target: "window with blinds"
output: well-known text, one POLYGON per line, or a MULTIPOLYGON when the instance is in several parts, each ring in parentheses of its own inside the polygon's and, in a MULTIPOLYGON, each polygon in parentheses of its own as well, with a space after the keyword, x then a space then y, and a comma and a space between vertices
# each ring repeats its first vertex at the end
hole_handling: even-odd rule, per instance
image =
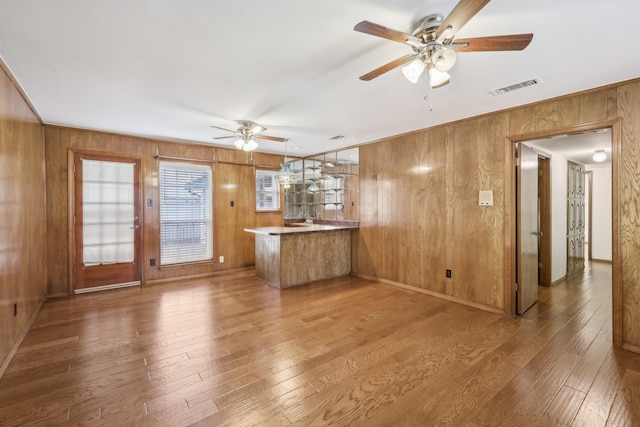
POLYGON ((256 211, 278 211, 280 208, 280 201, 279 184, 277 180, 277 171, 260 170, 256 170, 256 211))
POLYGON ((212 205, 212 182, 210 166, 181 163, 161 162, 159 170, 160 208, 160 233, 161 265, 211 260, 213 256, 212 205))

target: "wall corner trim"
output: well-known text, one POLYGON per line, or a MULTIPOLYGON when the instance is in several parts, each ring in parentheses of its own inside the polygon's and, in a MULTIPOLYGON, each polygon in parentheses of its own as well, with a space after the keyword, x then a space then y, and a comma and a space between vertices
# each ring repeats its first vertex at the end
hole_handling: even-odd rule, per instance
MULTIPOLYGON (((45 123, 35 107, 19 83, 16 78, 2 58, 0 56, 0 67, 5 73, 9 79, 13 84, 25 102, 41 124, 44 125, 45 123)), ((1 370, 0 372, 0 378, 1 376, 1 370)))
POLYGON ((0 367, 0 379, 8 367, 13 357, 22 343, 26 335, 31 327, 37 316, 40 312, 44 304, 48 300, 46 295, 41 298, 40 302, 18 338, 10 351, 0 367))

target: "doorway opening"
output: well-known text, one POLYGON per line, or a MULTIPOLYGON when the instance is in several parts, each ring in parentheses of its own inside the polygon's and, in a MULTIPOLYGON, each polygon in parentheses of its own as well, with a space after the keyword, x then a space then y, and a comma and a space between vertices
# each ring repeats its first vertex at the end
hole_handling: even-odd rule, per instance
POLYGON ((591 131, 560 135, 549 138, 528 141, 525 143, 535 149, 548 163, 548 172, 540 169, 540 184, 547 186, 546 193, 541 187, 540 212, 541 224, 546 213, 550 221, 547 233, 542 231, 541 241, 545 239, 551 253, 547 255, 542 247, 539 261, 543 268, 548 267, 548 281, 541 275, 539 285, 550 286, 567 277, 583 271, 585 267, 585 260, 592 259, 589 255, 595 244, 598 255, 595 260, 612 262, 612 250, 611 149, 611 127, 591 131), (596 203, 596 237, 591 236, 589 222, 593 221, 593 213, 589 216, 589 211, 596 203), (606 154, 604 161, 597 162, 592 158, 598 151, 606 154), (596 190, 594 195, 593 182, 589 186, 589 178, 596 174, 596 190), (546 180, 541 179, 544 174, 549 175, 546 180), (549 257, 547 263, 542 255, 549 257), (588 202, 595 197, 595 201, 588 202), (549 198, 546 202, 543 197, 549 198))
MULTIPOLYGON (((513 163, 511 181, 511 194, 506 196, 509 203, 507 209, 514 215, 509 228, 510 240, 515 248, 512 258, 508 259, 505 269, 512 284, 507 303, 513 315, 521 314, 517 303, 519 287, 518 278, 518 264, 521 259, 518 244, 518 225, 521 220, 518 208, 517 173, 516 169, 517 161, 514 147, 519 143, 530 145, 541 140, 555 148, 561 147, 562 139, 575 138, 607 135, 608 148, 606 152, 608 159, 608 173, 606 167, 598 166, 593 169, 607 176, 608 181, 603 185, 600 178, 593 178, 590 185, 586 184, 582 190, 592 193, 592 203, 586 202, 587 207, 605 206, 610 218, 616 218, 618 214, 616 198, 618 183, 619 167, 616 158, 620 145, 620 120, 609 120, 589 124, 557 129, 546 132, 534 132, 507 138, 507 148, 513 155, 513 163), (595 182, 609 188, 610 198, 603 203, 594 192, 595 182)), ((550 173, 549 185, 549 206, 545 207, 541 198, 538 214, 539 224, 543 224, 548 214, 549 241, 551 260, 551 275, 545 283, 545 273, 542 267, 537 272, 537 282, 544 286, 552 285, 566 276, 567 251, 563 250, 566 240, 560 241, 555 237, 566 225, 567 206, 566 197, 567 186, 554 180, 554 173, 550 173), (555 187, 563 187, 563 199, 561 200, 555 187), (559 271, 558 265, 562 266, 559 271)), ((622 322, 620 311, 622 306, 620 269, 621 261, 619 252, 616 248, 620 239, 620 230, 616 221, 611 221, 610 228, 603 227, 594 219, 595 215, 585 212, 585 219, 581 221, 586 233, 584 243, 588 243, 587 256, 598 244, 594 242, 595 230, 607 229, 610 243, 609 258, 612 265, 613 329, 614 342, 619 345, 622 341, 621 331, 622 322), (590 232, 588 228, 589 220, 593 224, 590 232)), ((564 158, 553 150, 535 147, 540 156, 539 163, 542 170, 546 161, 552 171, 557 169, 558 158, 564 158)), ((590 158, 602 147, 591 148, 583 141, 582 146, 583 155, 590 158)), ((545 263, 542 239, 538 248, 542 257, 540 262, 545 263)), ((591 258, 597 261, 603 259, 592 255, 591 258)), ((565 175, 567 168, 566 157, 564 159, 565 175)), ((583 163, 595 164, 593 160, 583 163)), ((595 176, 585 172, 586 177, 595 176)), ((545 197, 541 192, 540 197, 545 197)))

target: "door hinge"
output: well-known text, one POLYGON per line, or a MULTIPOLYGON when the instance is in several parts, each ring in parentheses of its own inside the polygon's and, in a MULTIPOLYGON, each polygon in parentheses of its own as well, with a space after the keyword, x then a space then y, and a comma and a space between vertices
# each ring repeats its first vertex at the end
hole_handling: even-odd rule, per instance
POLYGON ((74 214, 73 219, 73 224, 76 224, 76 217, 74 214))
POLYGON ((543 263, 541 262, 539 262, 539 267, 540 269, 543 268, 543 263))
POLYGON ((518 284, 516 281, 515 286, 515 291, 518 292, 518 284))
POLYGON ((518 157, 516 157, 515 162, 516 167, 520 167, 520 158, 518 157))

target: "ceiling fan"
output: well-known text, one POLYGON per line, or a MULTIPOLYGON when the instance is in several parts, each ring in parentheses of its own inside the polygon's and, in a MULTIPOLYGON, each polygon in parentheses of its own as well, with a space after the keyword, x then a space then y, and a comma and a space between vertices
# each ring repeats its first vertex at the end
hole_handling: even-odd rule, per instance
POLYGON ((236 131, 227 129, 212 125, 211 127, 233 133, 233 136, 214 137, 213 139, 220 139, 237 138, 234 144, 238 149, 242 149, 244 151, 252 151, 258 148, 258 144, 255 139, 258 139, 281 142, 286 142, 288 139, 277 137, 264 135, 260 134, 266 130, 266 128, 254 122, 246 120, 237 121, 239 126, 236 131))
POLYGON ((410 34, 395 30, 367 21, 362 21, 355 26, 353 30, 409 45, 413 49, 413 53, 405 55, 378 68, 360 77, 362 81, 369 81, 391 70, 404 65, 402 71, 406 78, 413 83, 417 82, 424 69, 428 69, 430 86, 434 88, 441 87, 449 83, 449 77, 448 71, 455 65, 457 52, 501 51, 522 50, 527 47, 533 38, 533 34, 523 34, 459 39, 455 39, 456 33, 491 0, 461 0, 445 19, 439 14, 432 14, 422 19, 419 26, 410 34))

